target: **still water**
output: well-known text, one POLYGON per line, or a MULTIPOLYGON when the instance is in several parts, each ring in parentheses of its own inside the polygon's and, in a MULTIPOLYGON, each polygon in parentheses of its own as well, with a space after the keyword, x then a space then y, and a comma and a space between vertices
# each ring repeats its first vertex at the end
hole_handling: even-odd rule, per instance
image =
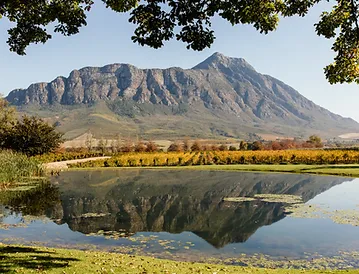
POLYGON ((349 178, 287 174, 248 173, 216 171, 130 169, 86 171, 69 171, 51 178, 51 184, 47 184, 19 195, 2 199, 0 242, 42 245, 57 247, 73 247, 83 249, 100 249, 137 254, 145 254, 162 258, 202 261, 222 261, 235 264, 247 264, 237 258, 264 256, 273 260, 311 260, 324 257, 335 258, 344 254, 351 254, 345 261, 346 266, 359 267, 359 227, 351 224, 340 224, 325 216, 313 217, 292 217, 285 212, 285 204, 261 201, 232 202, 224 201, 224 197, 252 197, 257 194, 287 194, 301 196, 304 203, 321 206, 329 210, 359 210, 359 180, 349 178))

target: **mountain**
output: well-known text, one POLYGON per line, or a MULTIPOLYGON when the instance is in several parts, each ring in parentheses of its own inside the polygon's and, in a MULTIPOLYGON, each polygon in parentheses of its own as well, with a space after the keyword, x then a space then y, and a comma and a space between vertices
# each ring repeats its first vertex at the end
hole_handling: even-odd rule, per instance
POLYGON ((58 124, 61 130, 66 132, 68 138, 74 138, 90 130, 97 135, 113 135, 117 133, 127 136, 140 136, 146 138, 171 138, 188 136, 192 137, 213 138, 224 137, 247 138, 255 134, 270 134, 278 136, 306 136, 312 134, 318 134, 324 137, 335 136, 352 132, 359 132, 359 124, 352 119, 339 116, 317 105, 286 84, 270 76, 259 73, 243 59, 227 57, 219 53, 215 53, 203 62, 190 69, 173 68, 163 69, 141 69, 128 64, 114 64, 101 67, 88 67, 72 71, 68 77, 58 77, 50 83, 39 83, 30 85, 27 89, 12 90, 7 97, 8 102, 18 107, 20 111, 38 115, 58 124))

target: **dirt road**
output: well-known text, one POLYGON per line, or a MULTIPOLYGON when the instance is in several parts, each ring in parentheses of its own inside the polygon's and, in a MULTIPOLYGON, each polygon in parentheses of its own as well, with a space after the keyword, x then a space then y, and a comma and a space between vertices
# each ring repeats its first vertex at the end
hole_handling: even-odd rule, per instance
POLYGON ((56 162, 52 162, 44 164, 45 169, 52 170, 61 170, 66 169, 69 167, 66 165, 70 164, 86 162, 90 161, 106 159, 110 158, 112 157, 106 156, 102 157, 95 157, 83 159, 79 159, 71 160, 56 162))

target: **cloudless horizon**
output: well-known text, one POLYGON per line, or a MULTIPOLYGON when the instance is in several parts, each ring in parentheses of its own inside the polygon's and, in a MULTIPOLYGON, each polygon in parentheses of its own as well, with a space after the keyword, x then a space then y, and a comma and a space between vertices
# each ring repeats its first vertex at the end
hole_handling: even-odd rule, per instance
POLYGON ((8 37, 7 31, 11 25, 6 18, 1 19, 0 30, 1 37, 0 46, 2 59, 0 93, 6 95, 12 90, 18 88, 27 88, 30 84, 38 82, 50 82, 58 76, 68 76, 72 70, 88 66, 102 66, 114 63, 129 63, 140 68, 160 68, 175 67, 190 68, 203 61, 215 52, 219 52, 230 57, 244 58, 249 63, 260 73, 270 75, 286 83, 315 103, 333 112, 359 121, 359 109, 356 104, 359 99, 359 84, 330 85, 325 78, 323 68, 332 62, 334 54, 331 49, 333 41, 316 36, 314 25, 319 19, 320 12, 329 7, 327 3, 323 3, 313 8, 307 16, 303 18, 297 17, 282 19, 277 30, 266 35, 261 34, 251 26, 245 25, 232 26, 224 20, 216 17, 212 21, 217 39, 211 48, 198 52, 186 49, 186 45, 174 40, 166 43, 162 49, 153 49, 135 44, 130 40, 135 26, 128 22, 128 14, 119 14, 108 9, 101 3, 97 2, 88 15, 88 26, 82 28, 79 34, 69 37, 65 37, 57 34, 45 44, 31 45, 27 50, 27 56, 19 56, 9 51, 6 41, 8 37))

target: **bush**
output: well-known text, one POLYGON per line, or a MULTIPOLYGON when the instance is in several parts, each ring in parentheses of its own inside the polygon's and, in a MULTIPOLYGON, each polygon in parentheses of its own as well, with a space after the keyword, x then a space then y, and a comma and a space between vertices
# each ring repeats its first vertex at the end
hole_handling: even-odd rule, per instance
POLYGON ((180 144, 176 142, 174 143, 173 143, 168 147, 167 151, 170 152, 179 152, 183 151, 183 146, 180 144))
POLYGON ((264 148, 263 144, 259 141, 254 141, 256 142, 253 142, 252 146, 252 150, 255 151, 259 150, 263 150, 264 148))
POLYGON ((50 125, 41 119, 35 117, 31 117, 24 115, 21 119, 16 121, 12 127, 6 132, 2 146, 3 149, 10 149, 19 152, 23 153, 29 156, 39 155, 51 152, 58 148, 62 141, 62 134, 55 131, 55 127, 50 125))
POLYGON ((196 141, 192 144, 191 149, 192 152, 197 152, 202 150, 202 148, 201 144, 197 141, 196 141))
POLYGON ((153 142, 151 141, 147 143, 146 146, 146 152, 156 152, 158 150, 158 146, 153 142))
POLYGON ((146 150, 146 146, 142 141, 138 141, 134 148, 135 153, 136 152, 145 152, 146 150))
POLYGON ((222 151, 227 151, 228 149, 227 145, 222 144, 222 145, 219 146, 219 150, 222 151))

